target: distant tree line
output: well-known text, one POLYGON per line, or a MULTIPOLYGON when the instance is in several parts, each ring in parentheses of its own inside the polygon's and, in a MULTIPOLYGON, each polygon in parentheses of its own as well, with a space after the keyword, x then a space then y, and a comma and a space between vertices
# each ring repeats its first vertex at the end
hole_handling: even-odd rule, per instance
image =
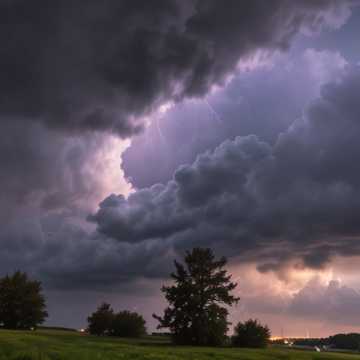
MULTIPOLYGON (((175 260, 175 270, 171 275, 174 284, 161 288, 169 305, 162 316, 154 314, 153 317, 159 321, 158 329, 165 329, 169 332, 174 343, 178 344, 216 346, 221 345, 228 341, 227 333, 230 325, 228 318, 229 308, 240 300, 233 292, 237 285, 231 278, 225 268, 227 261, 225 257, 217 259, 211 249, 205 248, 196 248, 186 253, 183 264, 175 260)), ((42 324, 47 316, 45 298, 42 293, 41 282, 30 280, 25 273, 17 272, 13 276, 8 275, 0 279, 0 327, 12 329, 28 329, 35 328, 42 324)), ((88 324, 87 331, 91 334, 101 336, 140 337, 146 334, 146 324, 144 318, 138 313, 125 310, 116 313, 109 303, 102 303, 88 318, 88 324)), ((269 341, 270 335, 269 329, 255 320, 250 320, 236 325, 231 342, 233 346, 254 347, 265 347, 269 341)))
POLYGON ((356 350, 356 351, 360 350, 360 333, 349 333, 347 334, 338 334, 325 338, 297 339, 294 341, 294 345, 307 346, 325 346, 334 348, 339 349, 352 350, 356 350))

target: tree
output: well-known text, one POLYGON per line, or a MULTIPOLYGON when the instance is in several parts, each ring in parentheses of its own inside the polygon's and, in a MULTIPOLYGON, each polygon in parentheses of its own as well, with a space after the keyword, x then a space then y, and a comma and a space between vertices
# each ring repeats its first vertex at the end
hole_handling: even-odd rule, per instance
POLYGON ((111 328, 111 335, 115 336, 124 337, 140 337, 146 334, 145 321, 143 317, 139 314, 135 312, 131 312, 124 310, 126 311, 121 311, 114 315, 114 316, 111 328))
POLYGON ((239 322, 236 326, 234 330, 234 335, 232 338, 232 344, 239 347, 262 348, 266 347, 269 341, 270 337, 270 331, 268 327, 262 325, 256 320, 250 319, 244 323, 239 322))
POLYGON ((111 328, 114 317, 114 312, 110 304, 103 302, 97 309, 97 310, 88 317, 88 330, 90 334, 99 335, 97 336, 109 334, 111 332, 111 328))
POLYGON ((330 345, 336 348, 341 349, 356 350, 360 350, 360 334, 356 333, 350 333, 348 334, 338 334, 329 337, 328 341, 330 345))
POLYGON ((153 315, 159 322, 158 328, 169 328, 174 342, 178 344, 207 345, 219 345, 225 341, 229 323, 227 322, 228 310, 221 305, 231 305, 238 302, 239 298, 232 296, 230 291, 234 290, 237 284, 230 281, 231 277, 224 268, 227 262, 226 258, 216 259, 211 249, 205 248, 194 248, 191 252, 187 252, 185 258, 185 266, 175 260, 176 273, 170 274, 175 283, 173 286, 163 286, 162 289, 169 304, 169 306, 165 309, 163 317, 153 315))
POLYGON ((45 297, 43 296, 41 282, 37 281, 33 281, 29 279, 26 273, 18 271, 11 276, 7 275, 0 279, 0 323, 4 328, 11 329, 28 329, 36 327, 43 322, 48 315, 46 311, 45 297))
POLYGON ((97 335, 104 335, 124 337, 139 337, 146 334, 145 321, 141 315, 135 312, 131 312, 126 310, 115 313, 110 304, 106 303, 102 303, 97 309, 97 310, 88 317, 88 330, 90 334, 97 335))

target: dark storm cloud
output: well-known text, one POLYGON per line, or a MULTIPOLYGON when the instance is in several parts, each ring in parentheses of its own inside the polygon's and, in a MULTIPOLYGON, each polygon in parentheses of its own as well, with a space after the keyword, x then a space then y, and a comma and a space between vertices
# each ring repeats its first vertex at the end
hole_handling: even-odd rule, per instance
POLYGON ((19 0, 11 1, 3 0, 0 5, 0 114, 7 116, 20 116, 41 121, 49 126, 73 131, 92 130, 112 131, 124 137, 139 132, 143 126, 140 116, 151 111, 161 102, 203 95, 215 84, 222 84, 226 76, 234 70, 239 59, 260 50, 286 49, 294 35, 300 30, 313 30, 329 23, 348 6, 348 2, 328 1, 231 1, 224 4, 218 1, 122 1, 105 1, 82 0, 74 2, 37 0, 33 1, 19 0))
POLYGON ((311 104, 302 118, 294 122, 287 131, 281 134, 273 147, 261 141, 255 136, 239 137, 232 141, 226 141, 213 151, 200 155, 192 165, 181 166, 175 173, 173 179, 165 185, 157 185, 137 191, 126 199, 121 196, 112 195, 102 202, 98 211, 90 219, 97 224, 100 233, 124 243, 145 245, 147 241, 160 241, 179 250, 196 245, 212 246, 232 256, 239 255, 246 261, 253 260, 262 263, 262 270, 270 270, 273 264, 292 258, 301 258, 305 266, 317 268, 322 266, 334 255, 349 255, 360 254, 360 243, 358 239, 360 229, 358 216, 360 208, 360 174, 356 160, 360 153, 358 138, 360 134, 360 104, 357 97, 360 92, 360 70, 356 68, 347 68, 341 80, 324 86, 321 91, 321 97, 311 104))
POLYGON ((96 169, 96 162, 94 165, 94 156, 107 140, 103 135, 93 134, 81 137, 74 136, 70 137, 49 130, 39 123, 26 122, 24 119, 2 118, 1 122, 0 143, 0 162, 1 166, 0 189, 0 217, 17 216, 16 212, 23 207, 29 206, 35 209, 51 210, 71 207, 77 202, 86 202, 101 189, 101 179, 95 177, 89 170, 89 163, 96 169))
POLYGON ((75 290, 84 289, 128 292, 139 290, 136 283, 136 279, 146 278, 150 279, 163 277, 171 271, 172 249, 159 242, 151 241, 144 245, 136 245, 122 244, 114 241, 85 228, 76 214, 64 212, 56 212, 46 215, 35 215, 19 212, 19 217, 16 221, 8 222, 3 225, 0 237, 1 246, 0 253, 0 274, 11 272, 20 269, 43 281, 46 289, 75 290))
POLYGON ((130 146, 122 155, 122 167, 126 176, 136 188, 148 187, 154 184, 167 182, 180 165, 194 162, 198 154, 215 148, 226 139, 233 139, 237 136, 253 134, 270 143, 274 143, 279 133, 286 130, 293 120, 301 116, 308 102, 318 96, 321 85, 338 77, 346 62, 339 53, 310 49, 300 52, 294 49, 285 55, 267 58, 265 63, 250 71, 242 71, 224 88, 209 96, 204 100, 186 101, 173 107, 164 114, 155 115, 152 122, 144 133, 133 138, 130 146), (149 169, 148 164, 162 164, 154 169, 149 169))
POLYGON ((347 68, 340 81, 323 86, 320 98, 314 101, 301 119, 294 122, 272 146, 254 136, 238 137, 233 141, 226 141, 213 151, 200 155, 192 165, 181 166, 175 173, 173 179, 164 185, 159 184, 132 193, 127 199, 120 195, 111 195, 101 203, 99 210, 89 218, 98 227, 98 231, 84 230, 80 216, 65 210, 40 215, 18 211, 17 218, 3 226, 0 270, 4 272, 21 268, 39 276, 49 288, 74 289, 94 289, 115 288, 119 284, 143 277, 150 278, 166 277, 171 267, 171 260, 185 250, 195 246, 209 246, 241 262, 256 262, 261 271, 275 270, 290 259, 302 259, 302 266, 320 268, 334 255, 349 256, 360 254, 359 225, 360 196, 359 192, 360 176, 355 160, 360 153, 358 138, 360 134, 360 104, 358 100, 360 89, 360 72, 358 68, 347 68))

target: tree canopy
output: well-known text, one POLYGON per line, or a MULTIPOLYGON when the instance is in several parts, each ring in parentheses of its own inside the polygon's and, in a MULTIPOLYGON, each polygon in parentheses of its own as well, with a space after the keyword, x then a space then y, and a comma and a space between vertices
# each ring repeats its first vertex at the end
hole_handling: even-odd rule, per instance
POLYGON ((28 329, 36 327, 43 322, 48 315, 46 311, 45 297, 42 293, 42 289, 41 282, 29 279, 26 273, 18 271, 11 275, 7 275, 0 279, 0 325, 8 329, 28 329))
POLYGON ((88 330, 90 334, 97 335, 109 335, 111 329, 112 323, 114 316, 114 312, 110 304, 103 302, 97 309, 97 310, 88 317, 88 330))
POLYGON ((111 331, 111 335, 115 336, 124 337, 140 337, 146 334, 145 321, 143 317, 136 312, 132 312, 125 310, 126 311, 121 311, 115 314, 112 325, 111 331))
POLYGON ((124 337, 139 337, 146 334, 145 320, 141 315, 135 312, 131 312, 126 310, 115 313, 110 304, 106 303, 102 303, 93 314, 88 317, 88 332, 95 335, 104 335, 124 337))
POLYGON ((244 323, 240 322, 236 325, 234 331, 234 335, 232 338, 232 345, 240 347, 261 348, 266 347, 270 339, 270 332, 269 328, 265 325, 260 324, 257 320, 250 319, 244 323))
POLYGON ((170 306, 165 309, 163 317, 153 315, 159 322, 158 328, 169 328, 175 343, 180 344, 203 345, 219 345, 223 343, 226 338, 226 334, 229 324, 227 320, 228 310, 225 306, 231 306, 240 299, 231 294, 237 284, 231 281, 231 277, 224 268, 227 262, 226 258, 215 259, 215 256, 211 249, 205 248, 194 248, 191 252, 187 251, 184 259, 185 265, 175 261, 176 272, 170 274, 176 284, 169 286, 163 286, 162 290, 170 306))

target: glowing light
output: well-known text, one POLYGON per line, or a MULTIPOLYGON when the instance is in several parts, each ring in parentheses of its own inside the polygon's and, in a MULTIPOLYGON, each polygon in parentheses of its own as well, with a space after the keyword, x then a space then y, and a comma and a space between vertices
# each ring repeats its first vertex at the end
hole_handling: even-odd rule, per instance
POLYGON ((171 102, 170 102, 163 104, 160 106, 158 110, 160 114, 164 114, 165 113, 173 107, 175 105, 171 102))

